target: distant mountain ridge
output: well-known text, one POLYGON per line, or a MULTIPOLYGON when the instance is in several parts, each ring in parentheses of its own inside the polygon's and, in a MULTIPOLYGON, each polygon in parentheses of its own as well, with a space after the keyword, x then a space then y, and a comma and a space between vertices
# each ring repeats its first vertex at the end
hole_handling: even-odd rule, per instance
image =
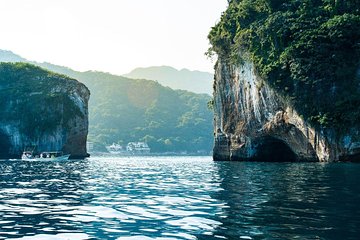
POLYGON ((5 50, 0 50, 0 62, 31 62, 26 59, 21 57, 18 55, 13 53, 13 52, 5 50))
MULTIPOLYGON (((156 81, 162 85, 177 90, 185 90, 196 93, 212 95, 213 74, 196 70, 192 71, 184 68, 185 69, 178 70, 169 66, 154 66, 144 68, 140 67, 133 70, 129 73, 122 75, 123 77, 133 79, 142 79, 156 81)), ((42 62, 43 63, 28 60, 10 51, 0 49, 0 62, 26 62, 48 69, 48 70, 57 72, 76 78, 79 73, 87 73, 94 72, 107 74, 118 77, 119 76, 99 71, 91 71, 81 72, 75 71, 67 67, 51 64, 52 63, 42 62)))
POLYGON ((172 67, 168 66, 153 66, 155 67, 137 68, 127 74, 122 76, 135 79, 144 79, 157 81, 161 84, 169 87, 173 89, 178 89, 185 90, 197 93, 205 93, 210 95, 212 94, 212 90, 213 74, 206 72, 196 71, 192 71, 185 69, 178 70, 172 67))
POLYGON ((206 108, 211 98, 208 94, 198 94, 182 90, 175 90, 161 85, 155 81, 139 79, 132 79, 107 73, 94 71, 78 72, 69 68, 47 63, 40 63, 27 60, 9 51, 0 50, 0 62, 27 62, 58 73, 66 75, 83 83, 88 87, 91 93, 89 104, 89 140, 93 142, 97 151, 105 150, 104 145, 115 142, 123 144, 134 141, 146 141, 154 152, 177 152, 200 153, 210 153, 213 144, 212 133, 212 112, 206 108))
POLYGON ((1 50, 0 48, 0 62, 24 62, 28 63, 45 68, 45 69, 59 73, 75 78, 75 75, 78 75, 80 72, 75 71, 67 67, 51 64, 52 63, 42 62, 42 63, 34 61, 31 61, 20 56, 16 54, 11 51, 5 50, 1 50))

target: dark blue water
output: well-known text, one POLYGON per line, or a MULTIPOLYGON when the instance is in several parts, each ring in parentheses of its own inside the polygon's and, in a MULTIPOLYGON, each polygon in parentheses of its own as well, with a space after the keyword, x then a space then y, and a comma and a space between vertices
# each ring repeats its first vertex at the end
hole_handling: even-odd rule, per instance
POLYGON ((360 239, 360 164, 319 164, 214 162, 209 158, 122 158, 120 159, 93 159, 80 161, 46 162, 0 161, 0 239, 14 238, 25 239, 296 239, 360 239))

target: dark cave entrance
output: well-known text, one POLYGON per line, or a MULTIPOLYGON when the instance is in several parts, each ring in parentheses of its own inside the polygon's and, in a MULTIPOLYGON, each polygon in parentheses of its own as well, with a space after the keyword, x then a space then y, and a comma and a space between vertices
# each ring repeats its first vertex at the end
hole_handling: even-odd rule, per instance
POLYGON ((284 141, 271 137, 266 137, 259 139, 256 141, 255 148, 256 154, 254 158, 255 161, 270 162, 294 162, 298 159, 296 155, 292 150, 284 141))
POLYGON ((10 142, 9 137, 1 132, 0 133, 0 159, 5 159, 9 158, 9 153, 11 145, 10 142))

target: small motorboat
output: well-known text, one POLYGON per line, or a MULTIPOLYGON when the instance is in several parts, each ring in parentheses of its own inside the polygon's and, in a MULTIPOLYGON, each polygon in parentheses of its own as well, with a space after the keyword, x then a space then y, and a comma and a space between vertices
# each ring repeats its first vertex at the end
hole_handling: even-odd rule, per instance
POLYGON ((21 158, 23 160, 68 160, 70 156, 70 154, 68 154, 64 155, 63 153, 58 151, 48 152, 43 152, 38 155, 34 155, 33 151, 24 151, 21 158))

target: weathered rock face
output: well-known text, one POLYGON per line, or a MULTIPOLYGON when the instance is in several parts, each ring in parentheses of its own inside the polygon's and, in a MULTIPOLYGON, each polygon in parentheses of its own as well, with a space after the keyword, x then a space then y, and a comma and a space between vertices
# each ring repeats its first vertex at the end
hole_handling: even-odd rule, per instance
POLYGON ((216 66, 214 87, 215 131, 214 160, 240 160, 279 161, 334 161, 349 160, 356 161, 360 160, 359 128, 339 134, 331 129, 315 129, 302 118, 286 99, 277 94, 264 80, 258 77, 252 63, 245 62, 239 66, 224 63, 220 57, 216 66))
POLYGON ((88 156, 86 149, 86 142, 88 131, 88 102, 90 94, 89 90, 82 84, 75 80, 62 75, 55 74, 29 64, 19 63, 14 64, 4 63, 0 63, 0 103, 2 111, 0 118, 0 158, 18 158, 25 148, 35 148, 35 152, 52 151, 62 151, 66 154, 71 154, 71 158, 83 158, 88 156))

